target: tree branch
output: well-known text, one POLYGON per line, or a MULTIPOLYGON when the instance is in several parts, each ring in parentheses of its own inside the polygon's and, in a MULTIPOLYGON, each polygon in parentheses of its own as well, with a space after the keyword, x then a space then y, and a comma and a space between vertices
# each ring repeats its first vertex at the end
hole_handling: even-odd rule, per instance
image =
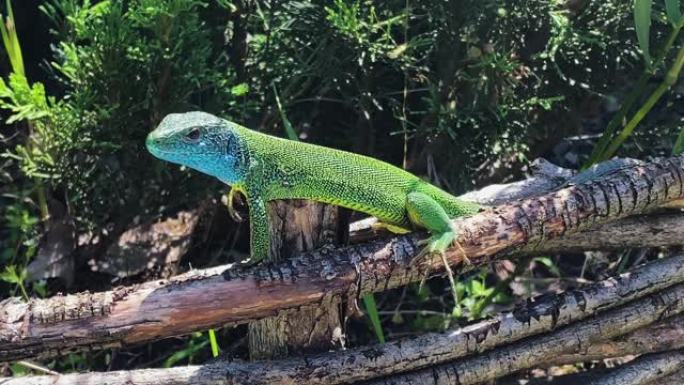
MULTIPOLYGON (((405 384, 428 383, 436 385, 457 383, 463 385, 474 384, 486 381, 527 368, 547 363, 549 358, 558 355, 581 352, 588 345, 627 334, 670 316, 680 314, 684 311, 684 285, 680 284, 656 294, 634 301, 617 308, 558 329, 550 333, 532 337, 509 344, 500 348, 425 369, 380 379, 372 384, 405 384)), ((282 362, 289 362, 293 359, 264 363, 249 363, 226 361, 219 361, 208 365, 100 373, 74 374, 59 376, 41 376, 5 380, 4 385, 82 384, 105 383, 110 385, 177 384, 207 384, 218 385, 249 384, 257 385, 268 384, 327 384, 350 383, 360 378, 349 372, 337 373, 331 382, 329 376, 320 378, 321 368, 316 366, 307 368, 305 364, 310 358, 315 360, 322 355, 315 355, 302 360, 301 369, 297 377, 282 376, 279 372, 282 362)), ((371 361, 376 351, 366 348, 365 353, 371 361)), ((328 356, 337 357, 341 354, 327 353, 328 356)), ((383 374, 371 372, 372 378, 383 374)), ((383 349, 383 345, 374 349, 383 349)), ((336 361, 345 361, 339 357, 336 361)), ((394 368, 400 370, 407 368, 394 368)))
POLYGON ((427 383, 436 385, 457 383, 463 385, 476 384, 494 379, 516 371, 544 364, 553 356, 581 351, 588 345, 625 334, 669 316, 681 313, 684 309, 684 285, 678 285, 649 297, 635 301, 619 308, 560 329, 556 332, 531 339, 519 341, 508 346, 472 357, 468 357, 452 362, 405 374, 388 377, 371 382, 368 384, 389 384, 393 385, 427 383))
POLYGON ((559 253, 578 252, 592 250, 616 250, 628 248, 680 246, 683 242, 684 236, 684 216, 680 213, 657 213, 659 214, 638 215, 599 225, 583 231, 567 235, 561 238, 551 239, 535 250, 530 247, 523 248, 522 252, 549 253, 559 253))
POLYGON ((595 361, 612 358, 675 350, 684 348, 684 316, 680 315, 670 319, 654 324, 613 340, 608 340, 587 346, 585 350, 578 353, 561 355, 552 359, 546 366, 556 366, 581 362, 595 361))
MULTIPOLYGON (((440 258, 426 259, 410 264, 418 249, 417 242, 425 234, 413 234, 334 250, 327 248, 303 254, 284 262, 247 269, 216 268, 187 274, 167 280, 156 281, 100 293, 84 293, 22 303, 15 298, 0 302, 0 361, 40 355, 47 356, 79 349, 135 343, 173 336, 230 323, 240 323, 277 314, 281 310, 319 303, 332 295, 358 296, 364 293, 398 287, 419 280, 426 270, 439 271, 442 267, 440 258)), ((548 194, 491 208, 471 217, 454 221, 460 232, 458 242, 474 264, 483 264, 513 251, 540 250, 545 242, 598 224, 625 217, 674 200, 684 198, 684 157, 676 157, 655 162, 621 169, 599 180, 565 188, 548 194)), ((449 251, 446 256, 450 264, 457 265, 464 259, 458 247, 449 251)))
POLYGON ((674 374, 684 367, 684 352, 680 351, 672 351, 646 355, 638 358, 606 374, 599 376, 589 383, 591 385, 614 385, 637 384, 649 384, 664 377, 674 374))
MULTIPOLYGON (((550 381, 546 379, 533 379, 527 384, 532 385, 573 385, 577 384, 598 385, 643 385, 654 384, 656 380, 658 385, 681 385, 684 381, 684 353, 680 351, 669 351, 655 354, 645 355, 614 369, 608 370, 601 369, 559 376, 550 381)), ((508 381, 503 384, 514 384, 508 381)))

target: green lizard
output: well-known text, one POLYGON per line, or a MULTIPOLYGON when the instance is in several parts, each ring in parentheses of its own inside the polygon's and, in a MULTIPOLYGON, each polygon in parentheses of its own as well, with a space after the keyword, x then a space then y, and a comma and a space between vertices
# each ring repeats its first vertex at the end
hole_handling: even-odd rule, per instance
POLYGON ((215 177, 232 187, 228 200, 228 207, 232 215, 232 197, 237 190, 245 195, 249 208, 251 239, 251 261, 256 262, 267 256, 269 249, 269 236, 266 208, 267 201, 282 199, 306 199, 340 206, 375 216, 392 231, 405 232, 417 227, 427 229, 431 234, 424 253, 442 253, 454 243, 457 235, 449 219, 472 214, 480 209, 479 205, 461 200, 399 168, 373 158, 311 144, 278 138, 254 131, 202 111, 167 115, 157 128, 148 135, 145 145, 153 155, 161 159, 186 166, 215 177))

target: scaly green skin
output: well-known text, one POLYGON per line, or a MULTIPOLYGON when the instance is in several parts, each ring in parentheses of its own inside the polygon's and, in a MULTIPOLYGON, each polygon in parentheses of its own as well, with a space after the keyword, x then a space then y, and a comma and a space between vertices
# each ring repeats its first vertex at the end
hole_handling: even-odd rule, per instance
POLYGON ((480 210, 478 205, 460 200, 438 188, 399 168, 369 157, 306 143, 277 138, 254 131, 203 112, 189 112, 182 114, 171 114, 164 118, 158 128, 149 134, 146 145, 149 151, 158 158, 190 167, 218 178, 246 196, 249 207, 251 231, 251 260, 258 261, 267 256, 269 248, 269 235, 265 202, 278 199, 306 199, 341 206, 375 216, 392 229, 418 227, 428 229, 432 235, 426 252, 444 252, 454 241, 456 235, 449 218, 472 214, 480 210))

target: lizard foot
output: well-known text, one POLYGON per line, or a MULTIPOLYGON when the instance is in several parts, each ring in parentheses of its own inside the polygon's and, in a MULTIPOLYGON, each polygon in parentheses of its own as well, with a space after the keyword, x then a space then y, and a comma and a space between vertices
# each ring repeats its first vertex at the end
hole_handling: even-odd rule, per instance
POLYGON ((234 207, 234 200, 240 198, 236 198, 236 193, 238 192, 236 188, 231 188, 227 195, 222 196, 222 202, 226 205, 229 214, 231 218, 234 221, 238 223, 243 222, 244 220, 237 210, 234 207))
MULTIPOLYGON (((448 231, 443 233, 434 235, 427 239, 418 242, 418 246, 426 246, 413 258, 412 263, 427 256, 438 254, 444 266, 450 286, 455 308, 460 308, 460 302, 458 296, 454 274, 446 258, 446 250, 452 245, 456 245, 462 253, 464 263, 470 264, 469 260, 466 256, 465 252, 458 242, 455 241, 456 233, 452 231, 448 231)), ((432 269, 428 266, 419 284, 419 290, 421 290, 432 269)))

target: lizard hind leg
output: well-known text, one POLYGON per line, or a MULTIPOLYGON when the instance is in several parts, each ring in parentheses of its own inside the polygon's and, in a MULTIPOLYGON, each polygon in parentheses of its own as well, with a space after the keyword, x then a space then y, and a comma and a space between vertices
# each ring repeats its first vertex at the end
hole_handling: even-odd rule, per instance
MULTIPOLYGON (((428 195, 420 192, 412 192, 407 195, 407 199, 406 206, 409 219, 412 224, 426 229, 431 233, 431 237, 424 242, 428 245, 419 255, 438 253, 444 253, 447 249, 453 245, 460 247, 455 241, 457 237, 457 231, 452 227, 451 220, 446 211, 438 202, 428 195)), ((467 262, 467 257, 463 259, 467 262)))
MULTIPOLYGON (((457 233, 451 224, 451 220, 444 209, 439 203, 429 196, 423 193, 418 192, 408 193, 406 205, 409 219, 413 224, 426 229, 431 233, 431 237, 420 243, 427 245, 415 258, 420 258, 427 255, 438 254, 441 258, 445 268, 450 284, 456 307, 460 306, 456 290, 456 285, 453 273, 445 257, 446 250, 454 244, 461 248, 456 241, 457 233)), ((463 250, 461 249, 465 262, 469 262, 463 250)))

